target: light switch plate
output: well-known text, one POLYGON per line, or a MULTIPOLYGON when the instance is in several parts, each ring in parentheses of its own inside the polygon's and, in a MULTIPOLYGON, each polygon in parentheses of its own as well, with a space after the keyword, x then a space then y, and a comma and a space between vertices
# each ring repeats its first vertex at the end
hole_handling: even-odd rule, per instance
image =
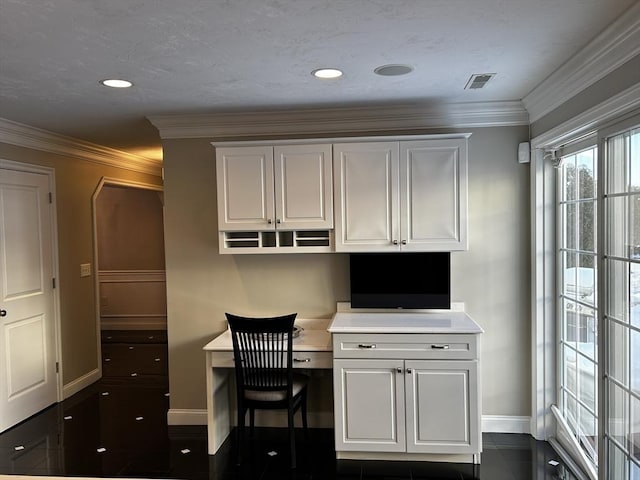
POLYGON ((91 265, 90 263, 80 264, 80 276, 82 277, 86 277, 91 276, 91 265))

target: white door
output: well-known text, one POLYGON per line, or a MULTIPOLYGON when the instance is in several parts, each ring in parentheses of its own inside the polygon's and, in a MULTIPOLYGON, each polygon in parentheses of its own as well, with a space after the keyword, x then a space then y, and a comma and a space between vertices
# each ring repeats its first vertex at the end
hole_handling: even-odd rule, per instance
POLYGON ((49 176, 42 174, 0 169, 0 398, 0 432, 5 430, 57 401, 56 344, 53 284, 52 225, 49 195, 49 176))
POLYGON ((317 145, 286 145, 274 147, 274 174, 276 214, 276 224, 278 229, 286 230, 307 229, 333 229, 333 199, 332 152, 330 143, 317 145))
POLYGON ((480 448, 479 414, 478 410, 477 361, 431 361, 409 360, 405 362, 406 370, 406 391, 407 451, 427 453, 477 453, 480 448))
POLYGON ((377 360, 363 359, 334 359, 334 413, 336 420, 335 441, 336 451, 361 451, 404 452, 406 445, 404 411, 404 388, 403 361, 392 359, 377 360))
POLYGON ((253 231, 275 230, 273 151, 272 146, 258 146, 256 147, 242 147, 216 148, 217 199, 218 203, 218 226, 220 231, 253 231))
POLYGON ((445 251, 464 250, 468 249, 467 232, 467 139, 438 139, 400 143, 400 194, 401 236, 402 250, 427 251, 445 251))
POLYGON ((356 143, 334 144, 335 235, 336 251, 341 252, 374 251, 398 251, 400 247, 399 214, 399 168, 398 161, 399 149, 398 142, 373 142, 369 143, 356 143))

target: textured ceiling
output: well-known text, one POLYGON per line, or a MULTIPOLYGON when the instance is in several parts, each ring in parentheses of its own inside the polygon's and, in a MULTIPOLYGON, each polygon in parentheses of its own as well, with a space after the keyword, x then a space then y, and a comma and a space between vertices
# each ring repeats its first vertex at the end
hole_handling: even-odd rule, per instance
POLYGON ((191 114, 292 108, 476 102, 520 100, 635 2, 631 0, 181 0, 0 0, 0 117, 78 139, 153 157, 161 144, 157 130, 145 119, 150 115, 191 114), (402 77, 376 76, 372 70, 384 64, 410 64, 415 71, 402 77), (325 66, 338 67, 346 72, 341 79, 321 82, 310 75, 312 70, 325 66), (463 90, 473 73, 497 73, 483 90, 463 90), (107 89, 98 83, 102 78, 124 77, 134 82, 134 89, 107 89))

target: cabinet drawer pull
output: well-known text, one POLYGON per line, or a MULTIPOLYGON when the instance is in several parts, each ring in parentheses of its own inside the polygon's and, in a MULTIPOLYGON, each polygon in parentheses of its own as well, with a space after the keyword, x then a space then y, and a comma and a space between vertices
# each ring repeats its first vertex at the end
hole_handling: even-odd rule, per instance
POLYGON ((360 344, 359 343, 358 348, 369 349, 374 349, 376 348, 376 344, 360 344))
POLYGON ((309 357, 305 358, 294 358, 293 361, 296 362, 303 363, 307 363, 311 362, 311 358, 307 358, 309 357))
POLYGON ((432 344, 431 347, 433 349, 449 349, 449 345, 447 344, 432 344))

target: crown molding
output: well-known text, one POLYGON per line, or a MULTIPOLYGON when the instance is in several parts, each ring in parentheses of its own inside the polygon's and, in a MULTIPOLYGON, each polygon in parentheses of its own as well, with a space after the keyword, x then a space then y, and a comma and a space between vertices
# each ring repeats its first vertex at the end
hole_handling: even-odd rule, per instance
POLYGON ((530 122, 536 121, 613 71, 634 57, 640 54, 640 1, 628 10, 588 44, 584 48, 537 86, 522 100, 524 106, 529 113, 530 122))
POLYGON ((199 138, 240 138, 266 136, 323 135, 341 133, 384 132, 432 128, 460 128, 529 125, 528 114, 520 101, 464 103, 444 105, 406 105, 285 110, 189 115, 161 115, 146 117, 158 130, 162 139, 199 138))
POLYGON ((557 148, 565 143, 581 136, 589 134, 614 119, 629 114, 640 108, 640 82, 634 86, 589 109, 548 131, 530 140, 533 148, 557 148))
POLYGON ((157 176, 161 176, 162 166, 161 162, 107 147, 86 142, 8 120, 0 118, 0 142, 13 145, 61 155, 68 156, 91 162, 157 176))

